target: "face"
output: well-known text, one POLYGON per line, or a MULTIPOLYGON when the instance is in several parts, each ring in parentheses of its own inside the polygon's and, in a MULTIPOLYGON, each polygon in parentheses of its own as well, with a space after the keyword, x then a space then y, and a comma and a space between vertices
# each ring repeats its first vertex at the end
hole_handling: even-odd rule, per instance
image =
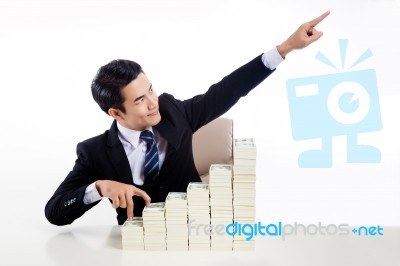
POLYGON ((123 103, 125 109, 125 113, 119 110, 111 108, 108 113, 115 118, 123 126, 130 129, 141 131, 150 126, 154 126, 160 122, 161 116, 159 112, 158 97, 155 91, 153 90, 152 85, 145 74, 142 73, 135 79, 122 89, 122 94, 125 100, 123 103))

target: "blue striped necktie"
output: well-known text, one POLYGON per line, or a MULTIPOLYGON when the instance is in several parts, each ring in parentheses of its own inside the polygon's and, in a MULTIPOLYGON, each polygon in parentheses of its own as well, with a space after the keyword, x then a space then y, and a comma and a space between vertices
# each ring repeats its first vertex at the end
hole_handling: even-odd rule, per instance
POLYGON ((154 140, 153 138, 153 134, 152 132, 148 130, 143 130, 140 135, 140 139, 141 139, 146 142, 147 149, 146 150, 145 161, 144 170, 145 182, 153 181, 159 174, 159 159, 157 145, 154 140))

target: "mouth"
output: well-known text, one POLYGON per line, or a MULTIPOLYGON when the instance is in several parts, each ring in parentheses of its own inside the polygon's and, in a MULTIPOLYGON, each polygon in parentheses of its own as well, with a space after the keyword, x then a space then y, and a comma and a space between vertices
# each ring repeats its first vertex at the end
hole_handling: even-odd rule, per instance
POLYGON ((159 114, 159 110, 158 109, 152 113, 148 114, 148 116, 155 116, 159 114))

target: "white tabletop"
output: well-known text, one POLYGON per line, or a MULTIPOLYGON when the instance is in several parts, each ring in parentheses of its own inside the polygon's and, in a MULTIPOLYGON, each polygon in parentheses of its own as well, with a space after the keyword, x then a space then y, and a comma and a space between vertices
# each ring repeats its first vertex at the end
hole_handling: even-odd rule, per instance
POLYGON ((25 265, 29 264, 40 265, 176 265, 264 265, 329 266, 364 266, 368 265, 385 266, 400 266, 400 227, 385 227, 383 236, 368 237, 351 235, 345 236, 298 236, 288 237, 285 241, 277 237, 257 237, 256 242, 256 250, 251 252, 219 252, 215 251, 205 252, 199 252, 189 251, 185 252, 169 251, 163 252, 122 250, 120 227, 103 225, 94 226, 72 225, 61 227, 48 225, 34 227, 16 228, 11 227, 6 233, 15 237, 3 239, 1 247, 0 265, 25 265))

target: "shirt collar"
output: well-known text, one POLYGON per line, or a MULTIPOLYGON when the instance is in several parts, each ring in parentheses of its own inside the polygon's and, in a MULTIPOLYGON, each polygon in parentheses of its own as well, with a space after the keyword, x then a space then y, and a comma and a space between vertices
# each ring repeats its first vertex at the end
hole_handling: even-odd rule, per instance
MULTIPOLYGON (((125 140, 131 144, 134 148, 137 148, 140 142, 140 135, 142 131, 133 130, 125 127, 121 125, 121 124, 117 122, 117 126, 119 135, 125 140)), ((154 134, 156 141, 158 137, 158 133, 150 126, 145 128, 148 130, 153 133, 153 136, 154 134)))

